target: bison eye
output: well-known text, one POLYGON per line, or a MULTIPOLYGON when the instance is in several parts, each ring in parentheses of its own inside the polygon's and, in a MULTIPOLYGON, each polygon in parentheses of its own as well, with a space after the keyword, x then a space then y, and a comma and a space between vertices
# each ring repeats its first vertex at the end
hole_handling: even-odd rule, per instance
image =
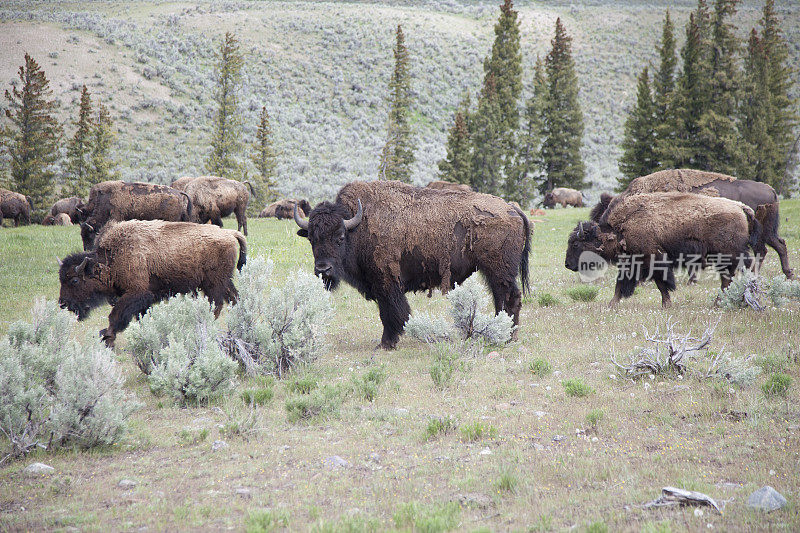
POLYGON ((344 235, 340 235, 337 239, 336 242, 337 246, 341 246, 344 243, 345 239, 344 235))
POLYGON ((71 284, 73 285, 77 285, 79 282, 79 278, 75 277, 73 279, 72 277, 71 284))

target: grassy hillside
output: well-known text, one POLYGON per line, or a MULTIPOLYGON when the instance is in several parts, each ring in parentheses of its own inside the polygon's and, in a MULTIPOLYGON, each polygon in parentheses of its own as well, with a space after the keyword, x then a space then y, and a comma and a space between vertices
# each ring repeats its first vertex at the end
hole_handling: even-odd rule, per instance
MULTIPOLYGON (((212 116, 213 51, 226 30, 236 33, 248 58, 241 100, 247 141, 254 136, 258 112, 264 104, 271 114, 277 147, 280 151, 279 178, 282 193, 322 199, 331 197, 347 181, 374 178, 385 133, 387 84, 391 69, 395 25, 403 24, 410 53, 416 104, 414 117, 418 140, 416 182, 425 183, 435 176, 454 109, 465 92, 476 95, 482 75, 482 61, 490 49, 498 2, 423 1, 419 2, 136 2, 23 2, 11 0, 0 5, 0 85, 9 87, 26 50, 34 55, 47 73, 62 105, 61 119, 74 118, 82 83, 109 104, 118 129, 118 158, 124 179, 167 183, 180 176, 202 173, 212 116)), ((635 78, 643 66, 656 59, 654 45, 660 32, 664 6, 630 0, 626 2, 519 2, 526 85, 530 82, 536 56, 547 54, 556 16, 561 16, 573 41, 586 127, 584 153, 589 178, 598 190, 614 184, 625 112, 635 99, 635 78)), ((800 58, 800 11, 795 4, 778 5, 795 64, 800 58)), ((743 37, 757 21, 762 4, 748 1, 741 5, 735 20, 743 37)), ((685 21, 695 2, 681 2, 671 6, 680 44, 685 21)))
MULTIPOLYGON (((126 349, 126 332, 119 335, 116 352, 127 377, 126 385, 145 405, 134 415, 131 434, 118 446, 100 451, 46 453, 0 466, 0 530, 199 530, 220 529, 345 531, 404 530, 560 531, 570 529, 598 531, 716 531, 799 530, 800 438, 797 392, 800 381, 800 309, 797 304, 764 312, 722 312, 708 305, 719 283, 705 275, 692 287, 681 277, 671 311, 661 310, 658 290, 646 282, 613 313, 605 308, 614 288, 611 279, 601 280, 596 301, 574 303, 566 294, 578 285, 577 276, 563 268, 566 237, 578 220, 587 218, 588 209, 557 209, 536 222, 531 259, 533 294, 524 301, 519 342, 460 355, 451 384, 437 390, 430 373, 436 350, 405 336, 394 353, 373 350, 382 332, 376 308, 347 286, 334 293, 335 319, 330 334, 331 350, 303 372, 318 383, 346 385, 374 370, 386 374, 373 402, 351 395, 335 416, 300 424, 288 421, 285 402, 296 395, 285 380, 274 384, 275 397, 257 411, 255 430, 246 439, 221 434, 239 395, 203 408, 178 408, 152 395, 126 349), (644 344, 643 330, 663 326, 671 316, 681 332, 697 332, 719 320, 712 347, 748 357, 762 372, 753 383, 740 387, 723 380, 666 374, 635 381, 622 378, 610 363, 644 344), (726 503, 724 516, 707 509, 642 509, 668 485, 701 491, 726 503), (750 492, 768 483, 790 500, 786 509, 767 514, 750 510, 745 503, 750 492), (776 369, 788 373, 794 381, 787 397, 766 397, 760 387, 776 369), (425 436, 431 419, 450 417, 458 428, 427 441, 425 436), (27 479, 20 470, 35 459, 55 467, 54 476, 27 479), (577 378, 594 390, 586 397, 569 396, 565 382, 577 378), (479 423, 491 434, 470 442, 463 432, 479 423), (561 303, 543 308, 536 302, 548 293, 561 303), (137 485, 128 491, 117 486, 121 479, 132 479, 137 485), (211 443, 223 438, 230 447, 212 452, 211 443), (332 468, 331 457, 340 456, 348 466, 332 468), (543 359, 552 371, 534 373, 542 368, 543 359)), ((6 333, 10 321, 26 318, 35 297, 58 298, 57 257, 81 248, 77 228, 28 227, 0 229, 0 334, 6 333)), ((258 219, 250 222, 249 254, 273 257, 278 283, 298 269, 313 270, 309 243, 296 235, 294 222, 258 219)), ((800 200, 782 204, 783 228, 793 267, 800 265, 800 200)), ((446 298, 411 296, 413 311, 445 312, 446 298)), ((104 326, 109 307, 98 308, 78 329, 94 332, 104 326)), ((780 273, 776 255, 771 251, 764 266, 769 277, 780 273)), ((239 390, 256 386, 257 381, 243 378, 239 390)))

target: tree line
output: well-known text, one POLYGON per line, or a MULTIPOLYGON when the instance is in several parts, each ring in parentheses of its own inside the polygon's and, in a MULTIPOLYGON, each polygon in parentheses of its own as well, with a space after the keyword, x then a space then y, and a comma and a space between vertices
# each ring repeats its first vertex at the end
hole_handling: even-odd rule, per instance
POLYGON ((705 0, 699 0, 685 27, 686 40, 680 52, 682 65, 679 71, 674 29, 669 10, 665 14, 661 40, 657 48, 661 62, 651 78, 648 66, 644 68, 638 78, 636 103, 626 121, 619 168, 622 174, 618 181, 618 189, 622 190, 636 177, 667 168, 691 168, 734 175, 740 178, 768 183, 782 194, 788 194, 794 184, 792 174, 798 139, 794 131, 798 123, 797 102, 790 97, 793 69, 788 63, 788 44, 781 31, 773 0, 766 0, 760 21, 761 29, 752 28, 745 46, 736 37, 736 28, 731 21, 739 0, 715 0, 711 10, 705 0))

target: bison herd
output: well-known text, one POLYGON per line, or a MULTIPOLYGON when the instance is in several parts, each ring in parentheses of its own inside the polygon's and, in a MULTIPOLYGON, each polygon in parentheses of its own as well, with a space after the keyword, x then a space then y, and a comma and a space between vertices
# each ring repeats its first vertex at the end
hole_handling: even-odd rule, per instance
MULTIPOLYGON (((523 294, 527 293, 531 224, 518 205, 495 196, 474 192, 468 186, 438 181, 421 188, 396 181, 353 182, 341 188, 334 202, 323 202, 312 208, 306 199, 285 199, 266 206, 259 216, 294 220, 311 245, 315 273, 331 291, 343 281, 377 304, 383 331, 380 348, 394 349, 410 316, 407 292, 440 290, 444 294, 478 270, 483 275, 492 294, 496 313, 506 311, 518 326, 523 294)), ((76 196, 57 201, 41 223, 53 225, 79 224, 84 250, 59 261, 60 305, 85 319, 91 310, 106 301, 112 306, 107 327, 100 332, 104 341, 112 346, 118 333, 153 304, 173 295, 204 292, 218 316, 224 303, 236 302, 238 295, 232 280, 234 269, 241 269, 246 259, 247 210, 251 184, 212 176, 177 179, 170 187, 145 183, 105 182, 93 186, 86 202, 76 196), (222 217, 235 214, 239 231, 222 229, 222 217)), ((774 190, 768 185, 709 172, 679 169, 663 171, 637 178, 617 197, 603 192, 588 221, 580 222, 568 237, 565 268, 580 272, 597 262, 619 266, 612 307, 644 281, 652 280, 661 293, 663 307, 670 306, 677 268, 688 269, 692 275, 711 265, 720 275, 722 288, 727 287, 738 268, 759 268, 769 245, 778 253, 785 277, 792 278, 785 241, 778 236, 779 204, 774 190)), ((20 194, 0 188, 0 217, 30 224, 31 200, 20 194)), ((582 193, 558 187, 545 195, 543 205, 583 206, 582 193)))

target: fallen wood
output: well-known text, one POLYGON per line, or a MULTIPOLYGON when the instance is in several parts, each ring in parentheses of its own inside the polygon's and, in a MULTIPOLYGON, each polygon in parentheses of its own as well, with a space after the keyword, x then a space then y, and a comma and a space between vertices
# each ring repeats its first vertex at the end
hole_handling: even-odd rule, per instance
POLYGON ((662 494, 659 498, 642 506, 647 509, 656 507, 679 506, 710 506, 722 515, 722 511, 714 499, 700 492, 686 490, 673 487, 663 487, 662 494))

